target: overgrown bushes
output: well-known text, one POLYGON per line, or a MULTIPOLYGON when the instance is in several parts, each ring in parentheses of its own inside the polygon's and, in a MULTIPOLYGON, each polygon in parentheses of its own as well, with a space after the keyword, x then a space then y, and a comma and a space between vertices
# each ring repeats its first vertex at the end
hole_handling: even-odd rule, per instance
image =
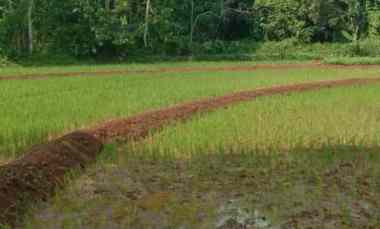
POLYGON ((4 67, 9 66, 14 64, 3 54, 2 53, 1 48, 0 51, 0 67, 4 67))

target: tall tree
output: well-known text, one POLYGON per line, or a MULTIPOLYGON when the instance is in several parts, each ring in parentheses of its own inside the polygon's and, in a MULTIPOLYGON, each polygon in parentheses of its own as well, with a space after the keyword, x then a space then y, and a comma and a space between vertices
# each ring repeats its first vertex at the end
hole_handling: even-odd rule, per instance
POLYGON ((28 50, 30 55, 33 54, 34 48, 33 31, 33 19, 32 17, 34 4, 34 0, 29 0, 28 8, 27 13, 28 32, 28 50))
POLYGON ((148 43, 149 30, 150 16, 151 2, 150 0, 146 0, 146 7, 145 16, 145 20, 144 37, 143 35, 144 39, 144 43, 146 49, 147 48, 149 44, 148 43))
POLYGON ((350 7, 349 15, 351 23, 352 29, 352 34, 353 40, 354 42, 358 42, 363 34, 364 32, 365 34, 368 24, 368 20, 367 1, 365 0, 350 0, 349 3, 349 9, 350 7))

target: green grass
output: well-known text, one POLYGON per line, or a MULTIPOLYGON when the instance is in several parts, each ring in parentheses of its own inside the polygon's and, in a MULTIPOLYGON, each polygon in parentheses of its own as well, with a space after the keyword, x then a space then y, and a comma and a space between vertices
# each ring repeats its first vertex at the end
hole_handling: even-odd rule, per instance
POLYGON ((348 65, 380 65, 380 58, 378 57, 336 57, 334 58, 327 58, 323 60, 323 63, 328 64, 348 65))
POLYGON ((143 141, 129 144, 121 149, 108 145, 98 164, 78 179, 72 182, 65 191, 58 194, 52 202, 35 209, 26 220, 26 228, 105 228, 115 226, 122 228, 150 228, 157 224, 163 228, 214 228, 218 217, 218 210, 231 200, 236 200, 241 209, 250 213, 256 212, 267 219, 274 228, 326 228, 330 225, 340 228, 378 228, 380 224, 380 197, 379 186, 380 170, 378 164, 380 160, 380 85, 341 88, 264 98, 198 117, 188 122, 171 126, 143 141))
POLYGON ((0 102, 1 117, 0 122, 0 153, 12 158, 19 151, 27 146, 44 141, 49 137, 53 137, 72 130, 90 125, 103 120, 120 117, 127 117, 148 110, 167 106, 190 100, 211 96, 217 96, 236 91, 251 90, 260 87, 265 87, 276 84, 284 84, 316 80, 339 79, 355 77, 375 77, 379 75, 380 69, 371 69, 367 70, 353 69, 348 70, 340 69, 307 69, 267 70, 262 69, 252 72, 199 73, 143 74, 123 76, 88 78, 55 79, 34 81, 1 81, 0 102))
POLYGON ((18 66, 0 67, 0 77, 5 76, 14 76, 16 77, 21 75, 59 73, 81 72, 85 72, 114 71, 140 71, 159 70, 160 68, 183 67, 215 67, 238 66, 251 66, 256 64, 267 63, 276 63, 281 64, 296 63, 300 63, 301 61, 232 61, 179 61, 173 62, 169 62, 153 63, 152 64, 146 63, 131 63, 109 64, 91 64, 93 65, 84 64, 61 66, 18 66))

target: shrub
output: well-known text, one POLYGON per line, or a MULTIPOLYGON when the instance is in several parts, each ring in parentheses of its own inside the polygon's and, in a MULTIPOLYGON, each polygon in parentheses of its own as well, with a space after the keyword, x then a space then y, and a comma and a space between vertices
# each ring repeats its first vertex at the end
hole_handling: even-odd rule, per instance
POLYGON ((379 48, 380 46, 380 40, 378 39, 364 39, 366 40, 361 41, 359 45, 359 56, 376 57, 380 56, 380 52, 379 48))
POLYGON ((0 51, 0 67, 4 67, 12 65, 12 63, 5 55, 1 54, 1 49, 0 51))

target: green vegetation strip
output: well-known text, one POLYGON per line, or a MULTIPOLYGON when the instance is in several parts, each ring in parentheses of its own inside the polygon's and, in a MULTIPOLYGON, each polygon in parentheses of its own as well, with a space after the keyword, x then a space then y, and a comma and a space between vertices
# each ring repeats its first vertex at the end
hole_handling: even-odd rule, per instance
POLYGON ((170 63, 151 65, 145 64, 135 65, 131 64, 119 65, 84 66, 76 66, 61 68, 57 67, 23 68, 8 68, 1 70, 0 68, 0 81, 5 80, 39 80, 56 78, 77 77, 113 76, 120 75, 143 74, 176 73, 203 72, 233 72, 239 71, 244 72, 255 71, 259 69, 283 69, 312 68, 340 68, 347 67, 360 68, 364 65, 367 67, 379 67, 379 59, 373 58, 326 58, 322 63, 318 62, 278 62, 242 62, 238 63, 226 62, 215 63, 211 62, 207 63, 198 62, 194 63, 189 62, 168 64, 170 63))
POLYGON ((315 65, 311 62, 303 61, 296 62, 298 61, 279 61, 263 62, 245 61, 241 62, 237 61, 221 61, 215 62, 209 61, 205 62, 199 61, 194 62, 190 61, 177 61, 175 62, 167 62, 151 64, 111 64, 75 65, 62 67, 58 66, 36 67, 24 67, 20 66, 0 68, 0 78, 24 78, 22 77, 30 78, 42 76, 49 78, 49 76, 63 76, 72 74, 77 75, 88 75, 105 73, 114 74, 126 73, 147 72, 177 71, 181 70, 192 69, 199 71, 202 69, 209 69, 249 67, 275 65, 280 66, 293 65, 315 65))
MULTIPOLYGON (((135 74, 139 73, 142 74, 175 73, 198 72, 245 72, 254 71, 258 69, 280 69, 303 68, 325 68, 329 66, 325 65, 322 65, 318 63, 307 63, 277 64, 253 63, 251 64, 229 65, 213 64, 209 64, 206 66, 198 65, 190 66, 182 65, 177 65, 177 67, 161 67, 154 69, 147 68, 143 69, 139 69, 139 67, 127 67, 124 69, 120 66, 104 68, 101 67, 92 69, 90 68, 86 71, 76 71, 52 72, 40 73, 42 72, 34 73, 22 73, 16 76, 12 75, 0 75, 0 80, 39 80, 55 78, 74 77, 82 77, 109 76, 122 75, 135 74)), ((332 64, 331 67, 335 67, 332 64)))
POLYGON ((337 57, 333 58, 327 58, 323 60, 324 65, 325 64, 338 65, 346 66, 355 65, 360 66, 360 65, 368 67, 371 66, 379 66, 380 64, 380 58, 378 57, 337 57))

